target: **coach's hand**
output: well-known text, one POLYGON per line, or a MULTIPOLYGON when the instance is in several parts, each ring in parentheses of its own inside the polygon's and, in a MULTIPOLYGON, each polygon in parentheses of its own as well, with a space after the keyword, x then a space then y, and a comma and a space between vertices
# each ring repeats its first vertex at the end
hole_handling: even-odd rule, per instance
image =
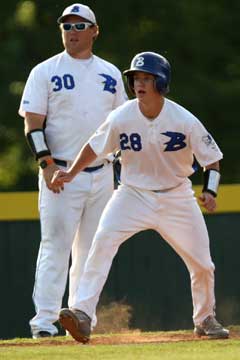
POLYGON ((46 168, 42 169, 42 173, 47 186, 49 190, 53 191, 55 193, 60 193, 61 190, 63 190, 63 186, 61 186, 57 184, 53 184, 51 181, 53 177, 55 172, 59 170, 58 166, 54 163, 55 164, 48 165, 46 168))
POLYGON ((203 192, 199 197, 199 199, 201 203, 201 205, 205 208, 210 212, 214 212, 216 208, 216 201, 213 195, 208 192, 203 192))
POLYGON ((73 177, 69 172, 65 172, 61 170, 56 170, 54 174, 51 181, 52 186, 60 187, 63 191, 64 187, 64 182, 72 182, 70 181, 74 178, 73 177))

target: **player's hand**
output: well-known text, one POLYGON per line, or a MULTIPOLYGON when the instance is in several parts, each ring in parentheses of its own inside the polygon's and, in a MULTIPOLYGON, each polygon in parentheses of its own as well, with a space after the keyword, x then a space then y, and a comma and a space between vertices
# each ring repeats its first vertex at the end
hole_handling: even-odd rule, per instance
POLYGON ((199 197, 200 202, 202 203, 200 204, 210 212, 214 212, 216 209, 216 201, 214 196, 208 192, 203 192, 199 197))
POLYGON ((54 163, 54 164, 49 165, 44 169, 42 169, 42 173, 47 186, 49 190, 53 191, 55 193, 60 193, 61 190, 63 190, 63 186, 57 184, 53 184, 51 181, 53 177, 55 172, 59 170, 58 166, 54 163))
POLYGON ((69 172, 65 172, 61 170, 57 170, 54 174, 51 181, 52 185, 58 187, 64 188, 64 182, 70 182, 73 178, 73 177, 69 172))

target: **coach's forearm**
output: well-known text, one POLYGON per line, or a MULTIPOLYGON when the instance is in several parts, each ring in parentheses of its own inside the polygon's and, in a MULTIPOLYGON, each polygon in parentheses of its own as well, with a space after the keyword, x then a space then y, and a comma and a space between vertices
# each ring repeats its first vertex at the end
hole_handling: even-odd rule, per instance
POLYGON ((24 125, 24 127, 25 135, 32 130, 36 129, 40 129, 43 128, 44 122, 46 117, 45 116, 40 114, 32 113, 27 112, 25 116, 24 125))
POLYGON ((69 168, 68 173, 72 176, 74 177, 77 173, 81 171, 85 168, 89 166, 97 157, 96 153, 92 150, 91 146, 87 143, 81 150, 74 161, 71 167, 69 168))

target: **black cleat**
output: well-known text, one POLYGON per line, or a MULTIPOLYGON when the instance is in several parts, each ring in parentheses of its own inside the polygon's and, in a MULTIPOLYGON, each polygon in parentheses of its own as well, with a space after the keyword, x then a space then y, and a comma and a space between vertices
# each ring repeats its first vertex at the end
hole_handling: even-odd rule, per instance
POLYGON ((209 315, 200 325, 196 325, 194 329, 194 334, 198 336, 207 336, 211 339, 224 339, 229 337, 229 330, 225 329, 215 318, 216 317, 209 315))
POLYGON ((33 337, 33 339, 42 338, 49 337, 53 337, 53 336, 50 332, 46 331, 39 331, 39 332, 35 334, 31 337, 33 337))
POLYGON ((90 338, 91 330, 91 318, 81 310, 64 308, 60 310, 59 317, 59 321, 63 328, 71 334, 71 335, 75 340, 84 344, 88 342, 90 338))

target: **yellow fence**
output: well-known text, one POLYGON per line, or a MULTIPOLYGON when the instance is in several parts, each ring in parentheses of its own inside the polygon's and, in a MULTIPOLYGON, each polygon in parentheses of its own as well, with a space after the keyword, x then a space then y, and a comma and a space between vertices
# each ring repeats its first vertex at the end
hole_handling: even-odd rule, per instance
MULTIPOLYGON (((38 209, 38 192, 10 192, 8 193, 0 193, 0 220, 4 221, 5 220, 11 221, 18 220, 36 220, 39 218, 38 209)), ((218 205, 216 213, 240 212, 240 184, 230 185, 224 185, 226 184, 220 186, 219 193, 217 200, 218 205)), ((193 187, 195 191, 197 196, 201 193, 202 185, 198 185, 193 187)))
POLYGON ((38 192, 10 192, 8 193, 0 193, 0 220, 34 220, 39 218, 38 209, 38 192))

